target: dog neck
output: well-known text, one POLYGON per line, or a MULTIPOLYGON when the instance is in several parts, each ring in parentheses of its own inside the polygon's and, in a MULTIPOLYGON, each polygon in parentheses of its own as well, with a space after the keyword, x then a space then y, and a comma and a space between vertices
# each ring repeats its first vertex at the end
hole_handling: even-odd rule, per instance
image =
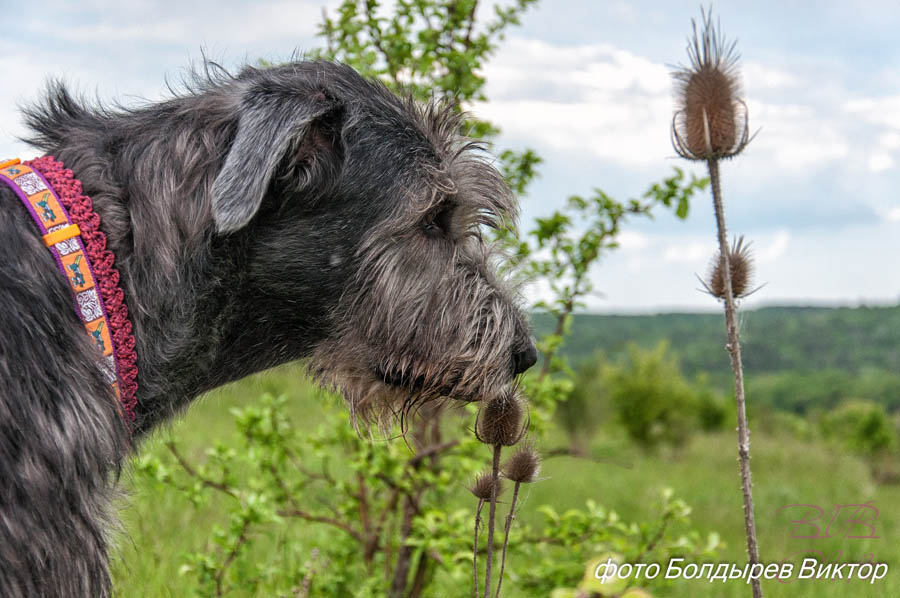
POLYGON ((105 236, 99 228, 97 214, 93 211, 90 199, 81 193, 81 184, 63 164, 49 155, 23 163, 16 159, 0 164, 0 182, 5 182, 19 197, 29 212, 48 250, 56 262, 73 295, 75 311, 98 350, 95 362, 119 402, 119 411, 129 426, 133 421, 137 387, 137 374, 132 327, 122 292, 118 285, 119 277, 112 253, 107 249, 105 236))
MULTIPOLYGON (((170 135, 188 108, 175 101, 141 112, 119 114, 97 123, 98 115, 70 114, 64 122, 42 126, 54 131, 55 138, 41 142, 42 149, 59 157, 80 179, 102 221, 102 227, 115 258, 133 323, 141 377, 133 429, 137 437, 180 411, 196 396, 238 378, 307 356, 328 332, 331 302, 342 290, 310 279, 306 296, 285 298, 285 275, 269 275, 279 267, 264 245, 275 241, 260 229, 268 226, 265 214, 240 231, 225 235, 216 234, 212 218, 209 191, 236 126, 225 114, 207 109, 191 136, 170 135)), ((314 234, 292 248, 298 253, 316 254, 314 234)))
POLYGON ((183 408, 193 397, 227 382, 300 356, 305 349, 270 340, 277 330, 261 331, 254 341, 252 332, 265 326, 265 314, 254 314, 248 306, 255 300, 245 273, 249 234, 216 236, 210 214, 209 187, 224 157, 210 149, 226 147, 234 126, 224 115, 210 112, 191 138, 172 138, 167 122, 189 107, 173 105, 152 114, 127 113, 98 124, 96 115, 70 113, 64 122, 44 124, 57 132, 53 145, 41 144, 75 172, 101 219, 108 246, 114 254, 133 322, 141 377, 133 430, 139 436, 183 408), (145 119, 154 121, 152 131, 136 134, 145 119))

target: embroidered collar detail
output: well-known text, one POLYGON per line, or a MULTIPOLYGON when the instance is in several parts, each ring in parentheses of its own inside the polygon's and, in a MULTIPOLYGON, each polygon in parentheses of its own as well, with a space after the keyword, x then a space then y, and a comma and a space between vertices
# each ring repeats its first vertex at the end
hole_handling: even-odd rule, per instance
POLYGON ((91 199, 83 194, 82 185, 62 163, 51 156, 45 156, 23 163, 16 159, 0 163, 0 183, 6 183, 18 196, 30 213, 73 294, 75 310, 98 350, 97 365, 119 400, 123 417, 129 425, 133 422, 137 388, 137 362, 134 337, 112 252, 106 248, 106 237, 100 230, 100 217, 93 211, 91 199))

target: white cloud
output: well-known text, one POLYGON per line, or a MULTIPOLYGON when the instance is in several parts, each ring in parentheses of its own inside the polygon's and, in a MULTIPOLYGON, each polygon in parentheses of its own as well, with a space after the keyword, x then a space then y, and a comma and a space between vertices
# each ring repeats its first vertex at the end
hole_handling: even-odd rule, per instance
POLYGON ((746 89, 757 90, 761 89, 768 90, 782 90, 788 88, 794 88, 800 85, 802 82, 801 78, 794 74, 778 68, 769 66, 756 62, 745 62, 741 68, 741 78, 746 89))
POLYGON ((226 41, 231 45, 264 42, 274 39, 295 38, 312 35, 321 19, 322 6, 335 5, 335 1, 283 1, 247 4, 241 3, 214 3, 207 0, 180 5, 177 11, 163 10, 157 2, 95 2, 93 8, 99 18, 95 23, 66 26, 65 22, 57 26, 48 26, 45 16, 41 22, 29 22, 31 29, 41 31, 42 36, 78 43, 94 43, 98 41, 151 42, 182 45, 189 41, 198 46, 215 41, 226 41))
POLYGON ((323 2, 307 2, 277 2, 237 5, 230 8, 216 5, 211 2, 197 2, 185 6, 184 10, 163 12, 157 4, 151 4, 111 7, 101 12, 103 16, 99 22, 71 27, 46 27, 44 23, 33 23, 46 35, 62 40, 81 43, 94 43, 98 40, 104 41, 151 42, 183 45, 187 39, 199 46, 215 41, 223 41, 223 32, 227 32, 227 41, 230 45, 251 43, 286 37, 299 38, 313 34, 321 19, 323 2))
MULTIPOLYGON (((48 55, 39 51, 31 52, 22 52, 22 48, 18 47, 6 40, 0 40, 0 56, 12 57, 3 65, 3 76, 6 81, 15 82, 15 85, 0 85, 0 160, 10 157, 32 158, 37 154, 26 145, 15 138, 25 134, 20 111, 18 106, 27 103, 37 97, 49 74, 61 74, 60 66, 48 55)), ((85 76, 88 72, 77 66, 66 68, 66 73, 71 77, 85 76)))
POLYGON ((890 222, 900 222, 900 207, 896 207, 887 211, 884 216, 884 219, 890 222))
POLYGON ((18 33, 24 34, 25 43, 9 36, 0 37, 0 55, 7 57, 2 70, 5 80, 14 84, 0 86, 0 156, 28 156, 32 150, 14 138, 24 133, 17 103, 27 104, 38 98, 45 81, 52 77, 61 77, 77 91, 86 91, 87 95, 133 103, 135 98, 158 99, 167 95, 166 77, 176 81, 192 59, 200 59, 201 49, 211 49, 209 56, 225 65, 239 64, 272 51, 272 57, 287 57, 295 47, 310 47, 324 7, 335 8, 337 0, 276 1, 247 4, 233 0, 199 0, 181 5, 175 11, 152 0, 117 2, 110 0, 86 0, 76 3, 60 0, 50 0, 43 8, 25 7, 17 17, 18 33))
POLYGON ((757 263, 769 263, 777 261, 785 255, 790 244, 791 239, 791 235, 789 231, 785 229, 781 229, 776 232, 771 242, 759 250, 754 252, 757 263))
POLYGON ((510 39, 499 54, 485 69, 490 103, 474 105, 475 114, 499 124, 506 134, 540 145, 594 156, 601 159, 638 165, 658 163, 673 152, 669 145, 668 130, 671 108, 669 72, 666 68, 632 53, 603 44, 568 47, 553 46, 540 40, 510 39))
POLYGON ((770 103, 750 100, 748 104, 751 130, 760 130, 747 153, 761 156, 769 167, 774 163, 784 169, 798 172, 805 169, 826 168, 829 163, 846 157, 850 151, 850 142, 843 130, 843 124, 816 108, 807 105, 770 103))
POLYGON ((664 262, 671 263, 694 264, 703 263, 707 260, 712 258, 716 250, 715 244, 709 241, 704 241, 695 240, 691 241, 680 241, 676 243, 667 245, 663 250, 662 258, 664 262))
POLYGON ((891 150, 900 148, 900 133, 896 132, 888 132, 879 136, 878 141, 879 146, 886 149, 891 150))
POLYGON ((845 111, 861 120, 872 124, 889 127, 900 130, 900 95, 864 98, 846 102, 843 106, 845 111))
POLYGON ((884 152, 876 152, 871 155, 868 162, 868 167, 871 172, 876 173, 882 172, 890 169, 894 164, 893 158, 888 154, 884 152))
MULTIPOLYGON (((513 38, 509 40, 485 69, 490 102, 473 106, 475 114, 498 124, 507 136, 530 143, 629 166, 660 166, 673 155, 669 135, 673 105, 670 69, 632 52, 606 44, 556 46, 534 39, 513 38)), ((743 67, 748 90, 763 90, 767 102, 752 96, 748 99, 751 131, 761 130, 751 147, 770 171, 773 166, 794 172, 813 167, 826 168, 830 162, 848 157, 851 143, 845 130, 851 125, 826 107, 776 101, 782 97, 772 92, 803 85, 802 77, 783 69, 752 62, 743 67)))
POLYGON ((487 64, 485 71, 489 87, 489 95, 493 98, 506 96, 510 91, 519 92, 525 89, 551 94, 557 87, 566 90, 570 97, 586 99, 601 99, 611 92, 633 90, 651 93, 667 93, 670 88, 670 76, 667 68, 632 53, 607 44, 595 44, 575 46, 552 45, 539 39, 510 38, 504 43, 498 55, 487 64), (555 88, 547 88, 551 83, 555 88))
POLYGON ((636 231, 624 230, 616 238, 622 250, 638 250, 646 248, 650 243, 650 239, 648 235, 637 232, 636 231))

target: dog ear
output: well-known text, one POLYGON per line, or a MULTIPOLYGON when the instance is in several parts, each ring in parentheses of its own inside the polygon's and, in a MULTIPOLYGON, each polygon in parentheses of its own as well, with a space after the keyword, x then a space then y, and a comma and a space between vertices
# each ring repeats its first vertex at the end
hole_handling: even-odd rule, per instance
POLYGON ((229 233, 244 227, 258 211, 278 167, 287 160, 298 176, 297 188, 301 189, 315 179, 315 174, 328 159, 328 155, 339 155, 339 127, 335 122, 343 113, 343 106, 321 90, 315 90, 303 97, 295 92, 291 93, 255 90, 246 92, 241 103, 236 136, 211 189, 213 217, 218 233, 229 233))

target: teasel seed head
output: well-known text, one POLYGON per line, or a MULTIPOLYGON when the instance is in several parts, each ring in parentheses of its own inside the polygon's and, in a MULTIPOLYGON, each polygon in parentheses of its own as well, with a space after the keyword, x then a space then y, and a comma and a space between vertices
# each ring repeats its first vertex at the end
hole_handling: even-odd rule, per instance
MULTIPOLYGON (((733 298, 739 299, 751 294, 755 289, 751 290, 754 266, 749 243, 745 244, 743 235, 734 240, 728 256, 733 298)), ((726 293, 720 252, 717 252, 710 264, 710 269, 707 279, 704 284, 708 293, 719 299, 724 299, 726 293)))
POLYGON ((735 42, 727 42, 712 21, 711 13, 701 9, 701 23, 699 29, 696 21, 692 20, 693 35, 689 40, 687 50, 691 65, 678 68, 673 74, 675 82, 676 109, 672 126, 672 143, 677 153, 686 159, 701 160, 732 157, 741 152, 750 140, 747 108, 740 96, 740 86, 737 67, 738 57, 735 42))
MULTIPOLYGON (((470 492, 477 498, 486 501, 491 501, 492 485, 492 472, 485 472, 480 474, 469 488, 470 492)), ((502 479, 498 478, 497 483, 498 485, 497 492, 498 497, 502 492, 503 488, 502 479)))
POLYGON ((541 460, 539 454, 530 446, 523 446, 518 449, 507 461, 502 468, 503 474, 507 479, 517 483, 530 483, 536 480, 540 469, 541 460))
POLYGON ((480 410, 476 423, 476 436, 481 442, 493 446, 511 446, 517 443, 523 436, 527 428, 527 421, 525 421, 525 409, 522 401, 515 392, 507 392, 490 399, 480 410))

